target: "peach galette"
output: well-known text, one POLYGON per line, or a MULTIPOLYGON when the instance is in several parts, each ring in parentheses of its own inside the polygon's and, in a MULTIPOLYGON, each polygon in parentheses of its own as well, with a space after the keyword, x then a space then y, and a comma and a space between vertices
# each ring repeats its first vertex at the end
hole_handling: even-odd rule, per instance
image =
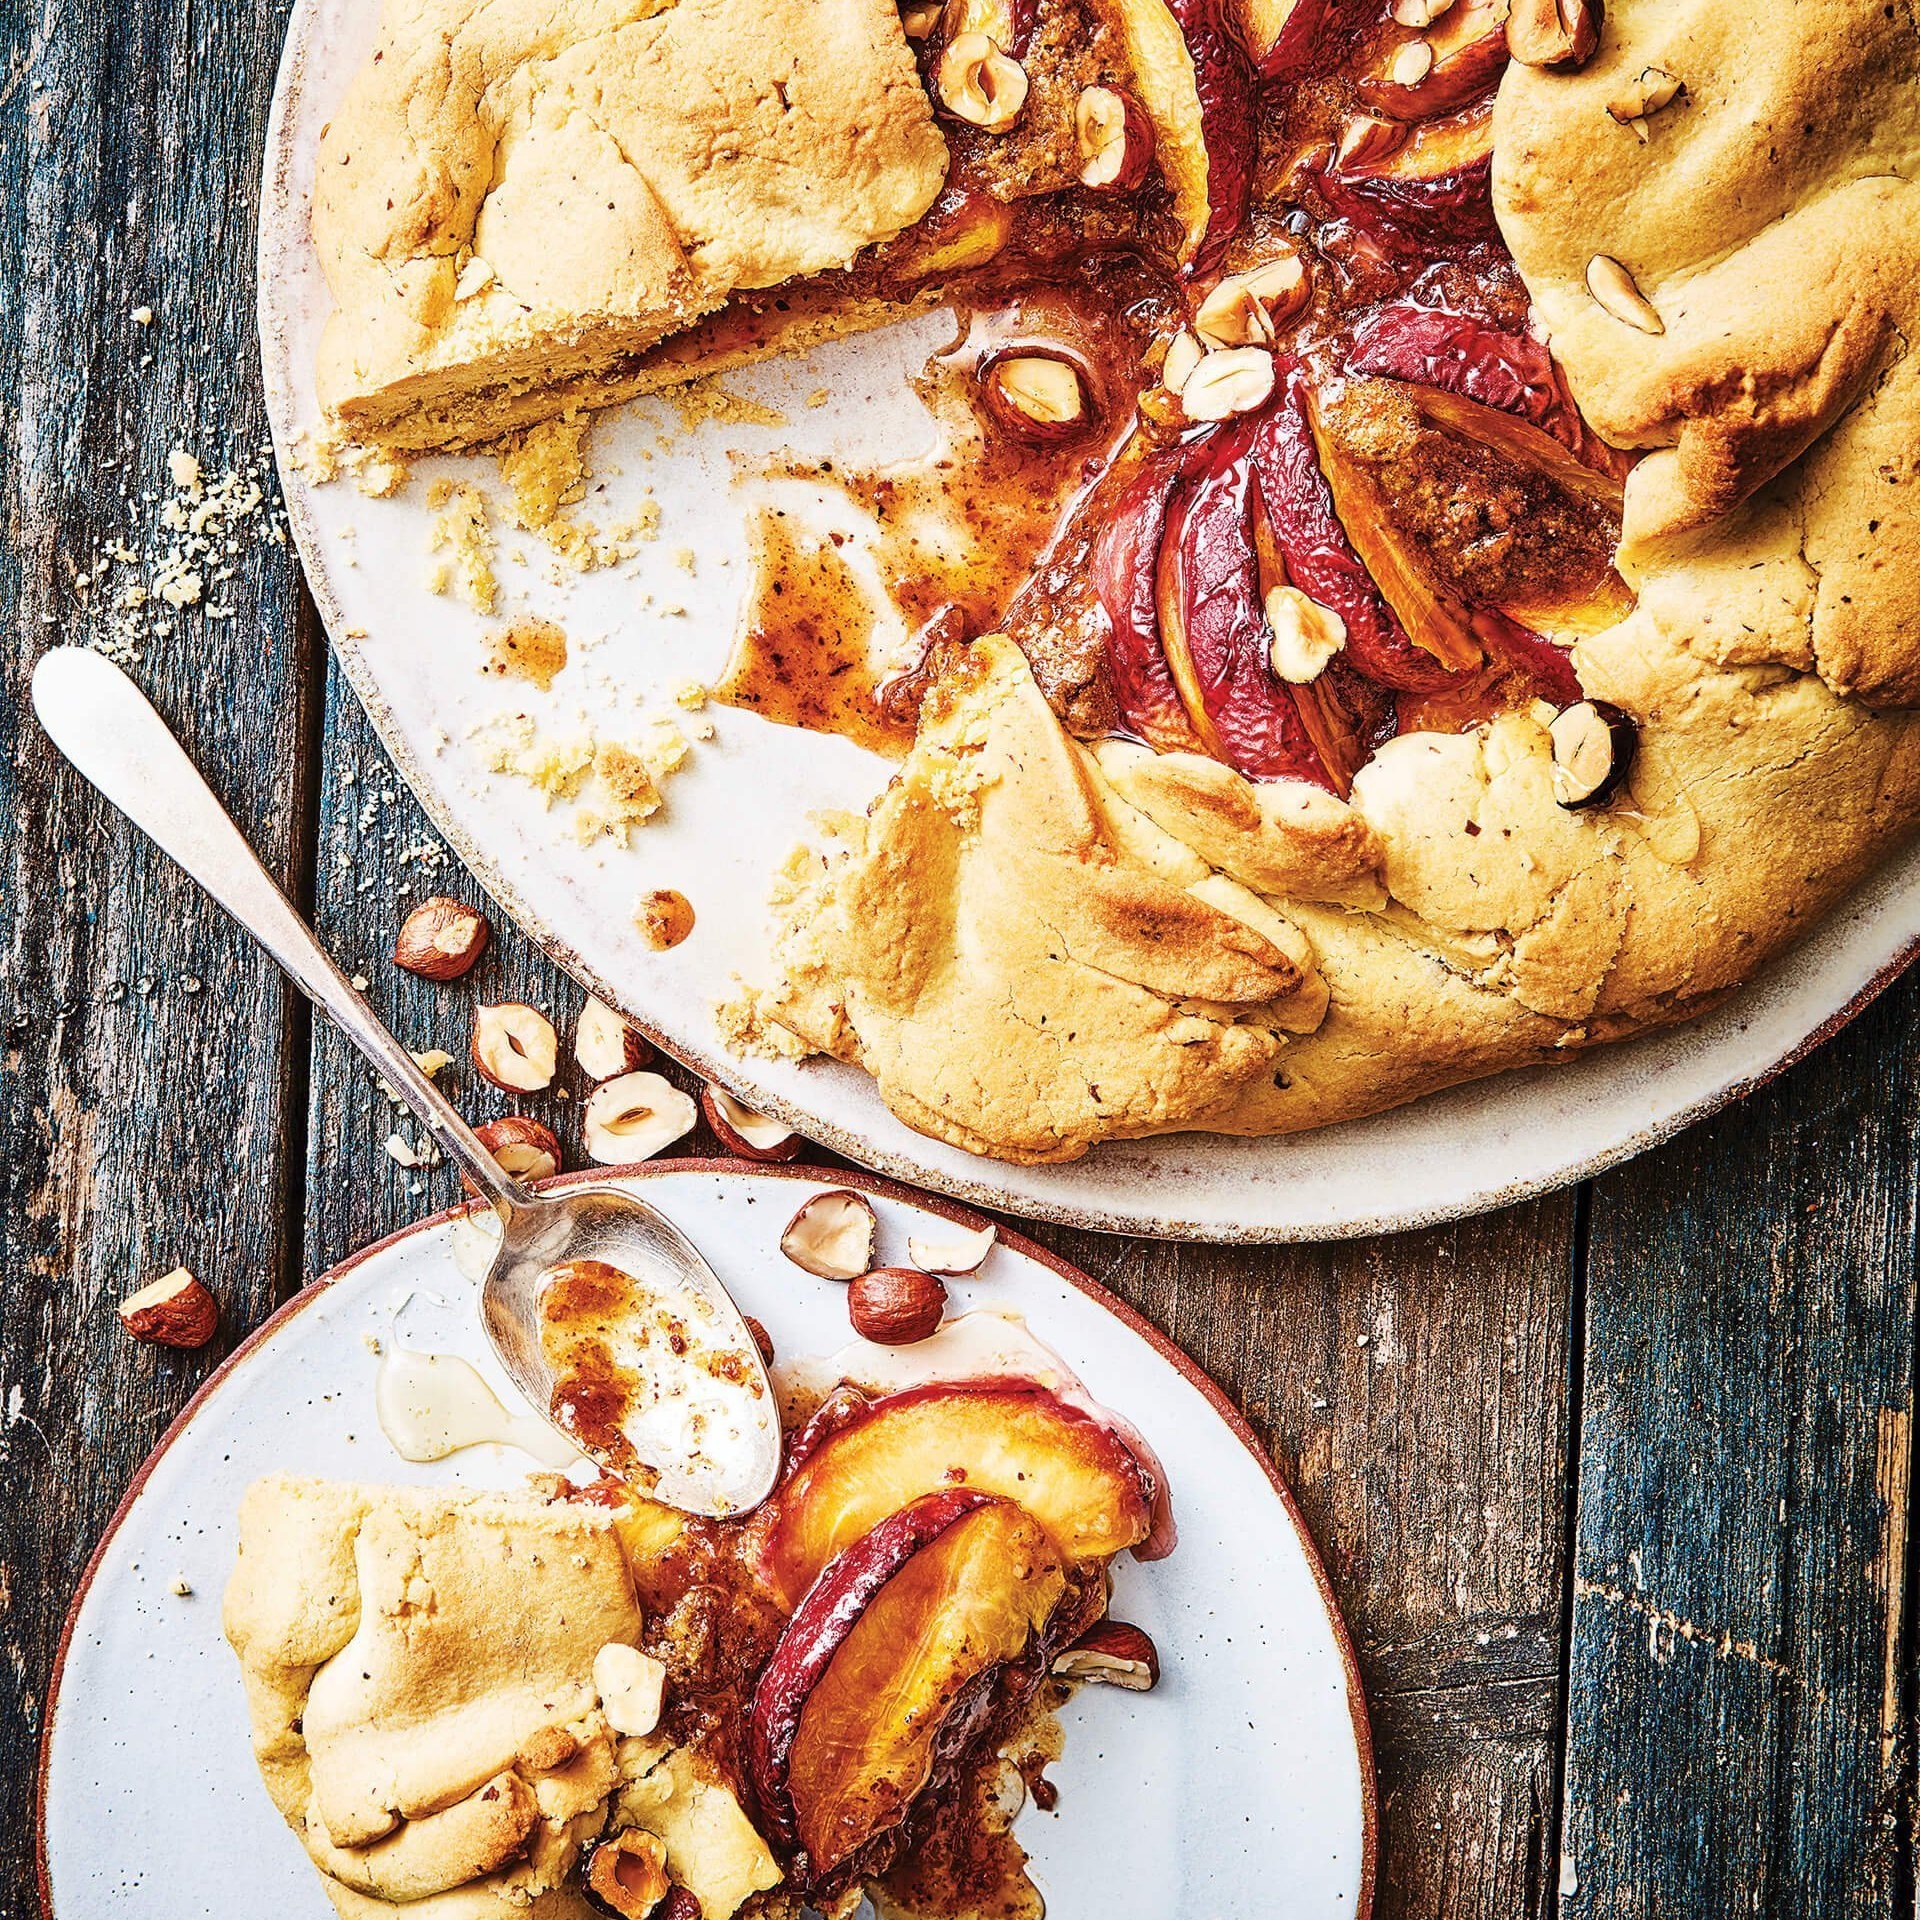
POLYGON ((1024 1796, 1051 1802, 1042 1769, 1059 1752, 1053 1714, 1070 1685, 1088 1680, 1148 1689, 1159 1659, 1147 1635, 1106 1616, 1109 1564, 1124 1550, 1146 1557, 1170 1545, 1163 1491, 1134 1436, 1059 1375, 942 1377, 934 1353, 978 1350, 964 1315, 919 1362, 915 1385, 799 1387, 782 1486, 752 1519, 690 1520, 606 1480, 514 1494, 344 1486, 274 1477, 247 1496, 238 1566, 225 1603, 268 1788, 348 1917, 611 1914, 630 1920, 849 1914, 871 1892, 886 1911, 923 1920, 1039 1920, 1011 1820, 1024 1796))
POLYGON ((323 143, 315 228, 338 300, 320 383, 340 429, 403 447, 461 443, 938 302, 956 309, 957 339, 921 382, 951 441, 931 472, 831 476, 876 514, 883 576, 914 643, 883 676, 815 660, 833 558, 768 546, 783 596, 755 595, 722 698, 901 748, 893 784, 779 880, 775 974, 727 1010, 735 1043, 860 1062, 909 1124, 988 1155, 1066 1160, 1101 1140, 1186 1128, 1262 1134, 1315 1125, 1690 1016, 1752 975, 1909 831, 1920 796, 1916 306, 1920 41, 1908 11, 1847 0, 1751 15, 1712 1, 1443 0, 820 0, 741 13, 712 1, 538 10, 393 0, 379 49, 323 143))

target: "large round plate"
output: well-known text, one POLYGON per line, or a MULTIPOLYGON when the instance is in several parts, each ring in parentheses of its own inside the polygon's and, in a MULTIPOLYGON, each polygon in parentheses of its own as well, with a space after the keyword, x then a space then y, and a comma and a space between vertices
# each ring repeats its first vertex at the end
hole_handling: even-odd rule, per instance
MULTIPOLYGON (((347 482, 310 487, 287 455, 317 420, 311 368, 328 301, 307 226, 316 140, 372 39, 379 0, 299 0, 291 22, 269 131, 260 243, 260 319, 268 401, 292 523, 313 592, 338 655, 403 776, 482 883, 557 961, 699 1070, 855 1160, 961 1197, 1071 1224, 1207 1240, 1288 1240, 1396 1230, 1503 1204, 1588 1174, 1655 1143, 1796 1057, 1860 1005, 1910 957, 1920 924, 1920 855, 1895 862, 1782 964, 1720 1012, 1685 1029, 1437 1097, 1386 1116, 1289 1139, 1245 1142, 1193 1135, 1109 1146, 1066 1168, 1012 1168, 982 1161, 911 1132, 888 1113, 864 1075, 838 1064, 734 1059, 724 1048, 713 1008, 733 975, 763 978, 768 883, 819 809, 863 807, 886 779, 886 764, 844 742, 712 708, 717 737, 671 785, 668 811, 622 853, 583 850, 530 790, 484 773, 470 729, 510 706, 559 731, 636 721, 689 679, 716 680, 727 660, 743 579, 750 472, 782 446, 850 461, 910 457, 933 444, 933 427, 905 386, 945 324, 936 316, 728 380, 781 419, 777 426, 714 418, 689 427, 669 402, 643 402, 598 424, 592 519, 613 525, 650 493, 662 512, 659 536, 630 567, 566 581, 533 540, 524 567, 502 552, 503 609, 554 617, 573 638, 575 659, 547 697, 479 675, 485 620, 428 589, 426 482, 439 475, 491 479, 486 462, 424 462, 404 497, 368 501, 347 482), (664 956, 643 946, 630 917, 637 892, 677 885, 700 916, 692 939, 664 956)), ((786 485, 782 501, 818 526, 861 535, 844 501, 786 485)))
MULTIPOLYGON (((1181 1541, 1168 1560, 1115 1567, 1115 1611, 1147 1627, 1163 1656, 1163 1684, 1150 1698, 1091 1688, 1069 1703, 1059 1819, 1027 1813, 1019 1827, 1053 1920, 1131 1913, 1253 1915, 1284 1887, 1287 1912, 1320 1920, 1363 1920, 1371 1905, 1376 1838, 1370 1744, 1352 1653, 1298 1512, 1243 1421, 1193 1364, 1093 1282, 1017 1239, 997 1245, 977 1279, 955 1283, 956 1307, 1015 1307, 1104 1402, 1140 1423, 1166 1466, 1181 1541)), ((40 1870, 49 1920, 108 1920, 136 1907, 145 1920, 265 1913, 318 1920, 329 1910, 306 1858, 270 1804, 253 1765, 238 1665, 219 1636, 219 1598, 233 1565, 235 1511, 246 1484, 271 1469, 363 1480, 512 1484, 533 1464, 509 1448, 478 1448, 425 1468, 398 1461, 374 1421, 372 1338, 392 1342, 399 1313, 406 1345, 472 1358, 514 1404, 480 1332, 473 1285, 455 1266, 452 1216, 442 1216, 369 1249, 290 1302, 213 1376, 141 1471, 85 1575, 57 1662, 45 1725, 40 1870)), ((689 1161, 654 1165, 620 1176, 679 1223, 785 1355, 832 1353, 848 1341, 844 1289, 800 1275, 776 1250, 779 1231, 819 1173, 689 1161)), ((856 1176, 877 1203, 884 1252, 903 1257, 907 1233, 959 1212, 856 1176)))

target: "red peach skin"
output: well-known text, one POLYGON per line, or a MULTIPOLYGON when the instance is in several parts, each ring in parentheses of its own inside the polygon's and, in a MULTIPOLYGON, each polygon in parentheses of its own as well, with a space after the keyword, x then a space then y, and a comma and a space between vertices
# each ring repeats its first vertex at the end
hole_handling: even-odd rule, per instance
POLYGON ((1432 691, 1448 685, 1454 674, 1411 640, 1362 563, 1335 512, 1333 496, 1319 462, 1306 405, 1307 373, 1296 365, 1285 371, 1279 401, 1254 432, 1251 450, 1262 506, 1288 580, 1311 598, 1337 613, 1347 627, 1346 655, 1357 671, 1377 684, 1401 691, 1432 691))
POLYGON ((1217 756, 1252 778, 1299 778, 1331 789, 1337 784, 1317 752, 1290 687, 1276 678, 1270 663, 1271 635, 1262 606, 1253 521, 1255 480, 1247 455, 1251 429, 1215 437, 1213 460, 1183 488, 1169 519, 1160 559, 1161 632, 1173 674, 1217 756))
POLYGON ((1577 454, 1585 434, 1546 343, 1530 335, 1501 331, 1474 317, 1408 303, 1397 303, 1380 308, 1357 328, 1349 358, 1351 370, 1445 390, 1525 418, 1577 454))

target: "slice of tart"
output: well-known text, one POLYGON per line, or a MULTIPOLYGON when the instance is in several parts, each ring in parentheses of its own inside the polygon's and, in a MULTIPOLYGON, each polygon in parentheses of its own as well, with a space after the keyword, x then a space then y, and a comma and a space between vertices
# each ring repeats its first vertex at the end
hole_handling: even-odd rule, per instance
POLYGON ((754 11, 750 32, 726 0, 673 0, 651 5, 466 6, 455 0, 416 0, 387 7, 378 44, 321 139, 312 224, 336 307, 323 336, 318 381, 322 408, 346 436, 404 449, 479 443, 573 403, 604 403, 640 389, 639 355, 741 291, 836 269, 917 221, 938 196, 948 156, 891 0, 774 0, 754 11))
POLYGON ((688 1519, 609 1480, 505 1494, 347 1486, 275 1476, 248 1492, 225 1619, 247 1680, 256 1754, 270 1793, 307 1850, 337 1911, 356 1920, 401 1910, 432 1920, 609 1913, 626 1920, 795 1920, 802 1909, 847 1913, 865 1892, 915 1920, 1037 1919, 1041 1907, 1008 1824, 1008 1780, 1035 1782, 1057 1748, 1050 1715, 1078 1680, 1152 1685, 1158 1657, 1140 1629, 1104 1622, 1113 1558, 1166 1552, 1172 1527, 1150 1455, 1029 1337, 1015 1351, 1024 1373, 789 1390, 795 1421, 780 1489, 756 1516, 731 1522, 688 1519))

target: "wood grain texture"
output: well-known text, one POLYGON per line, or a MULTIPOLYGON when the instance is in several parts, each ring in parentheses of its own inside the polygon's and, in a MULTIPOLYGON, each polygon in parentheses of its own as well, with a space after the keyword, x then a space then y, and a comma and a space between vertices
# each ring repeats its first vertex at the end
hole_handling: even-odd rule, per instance
POLYGON ((1916 1183, 1914 989, 1909 982, 1780 1084, 1598 1185, 1590 1239, 1566 1814, 1565 1916, 1762 1915, 1828 1920, 1910 1911, 1911 1723, 1907 1695, 1916 1183))
POLYGON ((1383 1803, 1381 1915, 1516 1920, 1552 1911, 1564 1562, 1569 1314, 1575 1201, 1563 1195, 1491 1218, 1417 1235, 1317 1249, 1176 1248, 1044 1230, 1041 1237, 1121 1293, 1181 1344, 1243 1407, 1294 1487, 1356 1641, 1373 1714, 1383 1803))
MULTIPOLYGON (((0 1374, 0 1793, 10 1840, 0 1855, 0 1913, 33 1912, 28 1819, 41 1700, 68 1594, 125 1481, 199 1378, 286 1290, 298 1200, 288 1112, 304 1058, 304 1028, 273 971, 187 882, 54 761, 25 704, 31 662, 48 643, 104 637, 117 618, 101 608, 132 578, 151 579, 172 448, 192 449, 213 473, 251 462, 264 436, 251 324, 251 222, 261 134, 283 17, 278 7, 216 11, 150 6, 10 8, 0 20, 0 814, 0 1374), (119 1297, 176 1262, 193 1266, 224 1302, 222 1335, 203 1353, 175 1356, 128 1341, 113 1311, 119 1297), (91 576, 116 542, 144 558, 91 576)), ((235 617, 169 611, 135 670, 277 874, 301 888, 312 841, 305 783, 316 635, 301 629, 291 550, 259 539, 256 515, 206 596, 235 617)))

